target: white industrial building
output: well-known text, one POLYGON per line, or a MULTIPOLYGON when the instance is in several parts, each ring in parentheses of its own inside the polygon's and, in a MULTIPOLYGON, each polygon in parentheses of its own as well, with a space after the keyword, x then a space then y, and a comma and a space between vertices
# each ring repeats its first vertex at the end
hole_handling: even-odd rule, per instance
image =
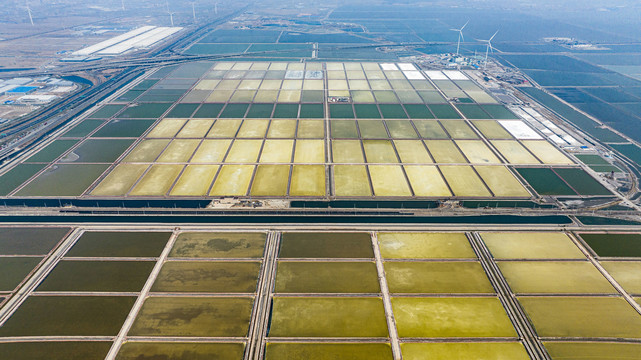
POLYGON ((151 46, 173 35, 183 29, 182 27, 167 27, 143 26, 126 33, 74 52, 72 55, 76 57, 87 57, 90 55, 109 55, 113 56, 122 54, 130 50, 146 48, 151 46))

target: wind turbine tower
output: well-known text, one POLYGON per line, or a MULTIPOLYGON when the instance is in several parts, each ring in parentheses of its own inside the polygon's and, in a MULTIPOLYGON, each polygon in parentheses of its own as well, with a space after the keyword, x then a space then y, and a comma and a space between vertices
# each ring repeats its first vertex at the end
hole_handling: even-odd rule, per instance
POLYGON ((171 26, 174 27, 174 21, 173 17, 174 13, 170 11, 168 1, 166 1, 166 8, 168 15, 169 13, 170 18, 171 26))
POLYGON ((125 5, 124 0, 121 0, 121 5, 122 11, 125 11, 125 5))
POLYGON ((197 22, 196 15, 195 4, 196 3, 192 2, 192 6, 193 20, 195 24, 197 22))
POLYGON ((457 56, 460 55, 460 51, 459 53, 460 48, 460 44, 463 39, 464 42, 463 29, 469 24, 469 20, 459 29, 451 29, 449 30, 458 32, 459 36, 458 35, 457 49, 457 53, 456 51, 457 56))
POLYGON ((487 43, 485 58, 484 64, 484 68, 487 68, 488 58, 489 53, 491 50, 492 54, 494 51, 491 42, 495 37, 498 33, 499 31, 497 30, 491 38, 487 40, 479 40, 479 41, 487 43))
POLYGON ((214 8, 216 16, 218 13, 218 2, 215 3, 215 8, 214 8))
POLYGON ((26 2, 26 9, 28 13, 29 19, 32 26, 34 26, 34 23, 31 10, 29 6, 28 2, 26 2))

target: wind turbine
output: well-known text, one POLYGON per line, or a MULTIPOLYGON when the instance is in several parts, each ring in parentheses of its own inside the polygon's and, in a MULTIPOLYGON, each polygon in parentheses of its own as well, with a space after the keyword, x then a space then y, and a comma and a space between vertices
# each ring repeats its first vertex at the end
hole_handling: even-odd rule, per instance
POLYGON ((32 26, 34 26, 34 23, 31 10, 29 5, 27 0, 26 2, 25 0, 25 6, 28 13, 29 19, 32 26))
POLYGON ((170 11, 168 1, 166 1, 166 7, 167 13, 168 13, 170 17, 171 27, 174 27, 174 20, 173 18, 174 12, 172 12, 170 11))
POLYGON ((192 7, 192 10, 194 23, 198 22, 197 21, 196 16, 195 3, 193 2, 191 3, 192 7))
POLYGON ((457 45, 457 50, 456 54, 459 55, 460 44, 463 39, 464 42, 463 29, 469 24, 469 20, 459 29, 450 29, 451 31, 455 31, 459 33, 457 45))
POLYGON ((499 31, 498 29, 490 39, 486 40, 477 39, 478 41, 487 43, 486 52, 485 57, 484 68, 487 68, 488 57, 490 50, 493 54, 494 50, 491 43, 491 42, 495 37, 498 33, 499 31))
POLYGON ((122 11, 125 11, 125 5, 124 0, 121 0, 122 11))
POLYGON ((216 16, 218 13, 218 2, 216 2, 215 5, 214 9, 215 11, 216 16))

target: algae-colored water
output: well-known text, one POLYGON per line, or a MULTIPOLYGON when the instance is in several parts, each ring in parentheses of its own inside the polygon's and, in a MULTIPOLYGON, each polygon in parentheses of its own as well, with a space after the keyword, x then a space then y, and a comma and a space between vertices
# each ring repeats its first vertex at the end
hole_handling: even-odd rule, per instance
POLYGON ((275 292, 280 293, 380 293, 376 265, 372 262, 301 262, 279 261, 276 279, 275 292))
POLYGON ((453 141, 447 140, 427 140, 426 144, 433 158, 436 163, 467 163, 467 161, 459 150, 458 150, 453 141))
POLYGON ((60 360, 101 360, 105 358, 111 346, 111 342, 83 341, 69 341, 57 342, 48 341, 44 342, 20 342, 0 343, 0 353, 2 358, 14 360, 32 360, 37 359, 60 360))
POLYGON ((399 166, 371 165, 369 169, 372 184, 375 196, 411 196, 412 194, 405 177, 402 168, 399 166))
POLYGON ((384 266, 390 293, 435 293, 442 294, 477 293, 495 293, 480 263, 476 262, 386 262, 384 266))
POLYGON ((495 141, 491 141, 492 145, 496 148, 507 161, 512 164, 540 164, 540 162, 524 147, 518 142, 514 140, 497 140, 495 141))
POLYGON ((367 233, 300 233, 286 232, 282 236, 279 258, 374 258, 370 235, 367 233))
POLYGON ((433 162, 422 142, 419 140, 395 140, 394 143, 402 163, 407 163, 424 164, 433 162))
POLYGON ((194 154, 190 162, 195 163, 211 163, 222 162, 232 141, 228 139, 221 139, 219 140, 204 140, 200 145, 197 150, 194 154))
POLYGON ((636 258, 641 257, 641 234, 629 233, 602 234, 596 233, 594 234, 579 234, 583 239, 599 257, 623 257, 636 258))
POLYGON ((641 344, 606 342, 549 342, 543 342, 547 350, 553 360, 583 360, 587 359, 594 360, 627 360, 638 359, 641 352, 641 344))
POLYGON ((525 188, 507 168, 503 166, 475 166, 475 169, 495 196, 500 197, 529 197, 530 193, 525 188))
POLYGON ((641 294, 641 262, 615 261, 602 261, 601 264, 607 271, 627 292, 634 294, 641 294))
POLYGON ((122 161, 129 162, 151 162, 155 161, 158 156, 165 148, 169 144, 170 140, 166 139, 155 139, 151 140, 144 140, 139 143, 122 161))
POLYGON ((155 263, 152 261, 61 261, 49 274, 41 284, 37 287, 36 291, 80 291, 103 292, 139 292, 143 287, 155 263))
POLYGON ((214 119, 194 119, 189 121, 188 121, 176 136, 176 137, 181 138, 203 138, 209 131, 214 122, 214 119))
POLYGON ((125 342, 122 347, 116 358, 118 360, 201 360, 238 360, 243 358, 245 343, 183 343, 169 342, 165 343, 157 342, 125 342))
POLYGON ((260 262, 199 262, 171 261, 164 264, 152 288, 152 292, 185 292, 208 293, 251 293, 255 292, 260 268, 260 262))
POLYGON ((322 120, 300 120, 298 124, 297 136, 300 138, 323 138, 325 134, 325 122, 322 120))
POLYGON ((370 187, 367 169, 364 165, 339 165, 333 167, 334 179, 334 191, 336 196, 371 196, 372 194, 370 187))
POLYGON ((445 179, 446 180, 455 196, 470 197, 491 197, 491 195, 484 184, 471 166, 441 166, 440 169, 445 179))
POLYGON ((290 188, 290 196, 322 196, 326 195, 326 175, 325 166, 321 165, 294 165, 293 167, 290 188))
POLYGON ((260 153, 263 141, 261 140, 235 140, 233 143, 225 160, 226 163, 252 163, 257 161, 259 153, 260 153))
POLYGON ((398 163, 398 159, 391 141, 389 140, 364 140, 363 145, 368 164, 369 163, 398 163))
POLYGON ((254 165, 223 165, 210 192, 210 195, 221 196, 241 196, 246 195, 251 180, 253 175, 254 169, 254 165))
POLYGON ((446 183, 443 179, 436 166, 404 166, 405 171, 409 180, 415 195, 417 196, 436 197, 444 197, 451 196, 451 193, 446 183))
POLYGON ((16 193, 17 196, 81 196, 91 184, 108 168, 108 164, 90 164, 74 165, 67 164, 63 165, 55 165, 46 170, 16 193))
POLYGON ((190 232, 188 233, 181 233, 178 237, 170 253, 170 257, 191 258, 261 258, 263 255, 266 237, 266 233, 228 233, 190 232))
POLYGON ((135 301, 136 297, 124 296, 30 296, 6 322, 0 329, 0 337, 14 336, 116 336, 135 301))
POLYGON ((207 136, 207 137, 212 138, 231 138, 235 137, 241 124, 242 120, 238 119, 224 119, 222 120, 217 120, 213 126, 207 136))
POLYGON ((252 196, 283 196, 287 195, 288 183, 290 172, 290 165, 259 165, 257 168, 253 183, 250 192, 252 196))
POLYGON ((459 140, 455 142, 459 148, 471 164, 493 164, 500 163, 499 159, 492 152, 482 141, 478 140, 459 140))
POLYGON ((98 184, 91 193, 93 196, 114 196, 127 194, 134 184, 147 169, 150 165, 146 164, 119 164, 98 184))
POLYGON ((600 297, 518 297, 519 301, 533 324, 539 336, 544 337, 627 338, 641 338, 641 315, 622 298, 600 297))
POLYGON ((312 360, 392 360, 393 358, 390 344, 370 343, 351 344, 349 343, 271 343, 267 342, 265 360, 297 360, 301 359, 312 360))
POLYGON ((13 291, 38 264, 43 259, 39 257, 0 257, 0 273, 3 277, 0 277, 0 291, 13 291))
POLYGON ((522 141, 523 145, 545 164, 573 164, 573 162, 559 150, 547 141, 535 140, 526 140, 522 141))
POLYGON ((449 258, 472 259, 477 258, 469 242, 464 233, 379 233, 378 238, 381 254, 384 258, 397 259, 444 259, 449 258))
POLYGON ((602 274, 589 262, 571 262, 513 261, 501 261, 499 265, 512 290, 516 293, 601 293, 616 294, 617 292, 602 274))
POLYGON ((158 158, 157 162, 166 163, 186 162, 191 159, 192 155, 196 150, 201 141, 193 139, 181 139, 179 140, 173 140, 158 158))
POLYGON ((503 307, 497 298, 476 298, 472 297, 458 298, 449 297, 439 298, 396 298, 392 297, 392 304, 399 334, 403 338, 426 337, 516 337, 517 335, 503 307))
POLYGON ((294 144, 294 140, 280 140, 282 139, 275 140, 269 139, 265 141, 261 155, 259 161, 262 163, 290 163, 292 160, 292 153, 294 144))
POLYGON ((269 337, 388 337, 388 333, 382 299, 378 298, 359 298, 355 297, 345 298, 319 298, 310 297, 300 298, 280 297, 274 296, 269 337))
POLYGON ((164 196, 170 189, 172 185, 183 169, 183 165, 152 165, 148 172, 143 176, 137 184, 131 191, 130 194, 134 196, 164 196))
POLYGON ((135 336, 167 336, 184 337, 188 336, 213 337, 239 337, 246 336, 250 320, 253 298, 240 298, 226 297, 222 298, 168 297, 150 297, 144 303, 129 333, 135 336))
POLYGON ((202 196, 206 195, 217 172, 219 167, 218 165, 188 165, 183 172, 171 190, 170 195, 175 196, 202 196))
POLYGON ((187 121, 186 119, 165 119, 156 125, 149 133, 146 137, 153 138, 169 138, 174 137, 187 121))
POLYGON ((363 152, 361 146, 361 142, 358 140, 332 140, 332 147, 333 163, 363 163, 364 161, 363 152))
POLYGON ((522 344, 517 342, 470 342, 452 343, 449 342, 445 343, 405 343, 401 344, 403 359, 410 360, 467 360, 471 359, 478 360, 529 360, 530 358, 522 344))
POLYGON ((585 257, 568 236, 564 233, 542 232, 534 232, 506 233, 481 233, 481 237, 493 255, 497 259, 584 259, 585 257))
POLYGON ((45 255, 69 232, 70 228, 64 227, 0 227, 0 255, 45 255))
POLYGON ((492 120, 481 120, 477 121, 473 121, 472 123, 486 138, 491 140, 504 139, 510 139, 514 138, 496 121, 492 120))
POLYGON ((158 257, 164 248, 171 234, 167 232, 163 233, 159 232, 85 232, 65 256, 70 257, 158 257))

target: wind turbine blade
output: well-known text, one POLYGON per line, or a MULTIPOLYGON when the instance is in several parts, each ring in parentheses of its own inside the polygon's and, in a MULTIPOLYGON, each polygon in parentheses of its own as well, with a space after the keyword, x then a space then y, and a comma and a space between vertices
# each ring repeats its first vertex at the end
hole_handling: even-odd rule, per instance
POLYGON ((469 19, 465 24, 460 30, 462 31, 469 23, 469 19))
POLYGON ((450 31, 454 31, 458 32, 461 30, 457 29, 449 29, 450 31))
POLYGON ((464 41, 465 40, 464 36, 462 32, 460 32, 461 41, 462 39, 464 41))
POLYGON ((499 30, 497 30, 494 34, 489 40, 490 41, 494 39, 494 37, 498 34, 499 30))

